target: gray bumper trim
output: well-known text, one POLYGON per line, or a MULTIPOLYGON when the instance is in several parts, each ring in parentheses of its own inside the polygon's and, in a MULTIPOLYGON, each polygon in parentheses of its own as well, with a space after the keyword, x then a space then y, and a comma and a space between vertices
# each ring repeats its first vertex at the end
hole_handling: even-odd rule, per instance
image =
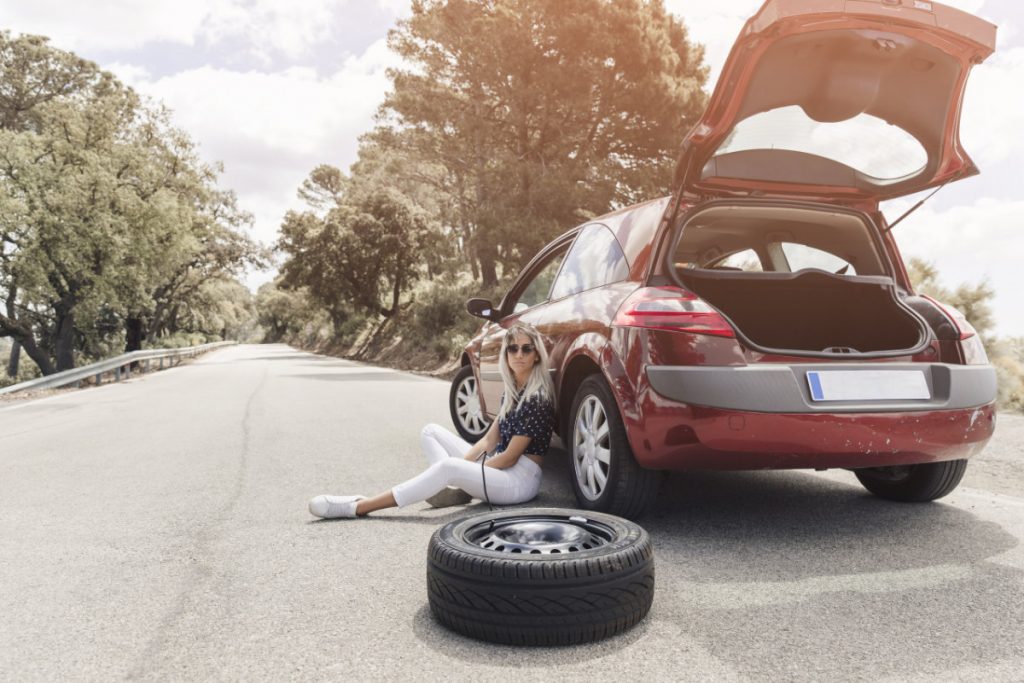
POLYGON ((946 410, 979 407, 994 401, 996 396, 996 377, 994 368, 989 365, 965 366, 944 364, 904 363, 810 364, 767 364, 731 367, 647 366, 646 370, 650 384, 656 392, 669 399, 693 405, 754 412, 797 413, 876 412, 946 410), (923 370, 932 398, 923 400, 836 401, 816 402, 812 400, 806 378, 806 371, 923 370))

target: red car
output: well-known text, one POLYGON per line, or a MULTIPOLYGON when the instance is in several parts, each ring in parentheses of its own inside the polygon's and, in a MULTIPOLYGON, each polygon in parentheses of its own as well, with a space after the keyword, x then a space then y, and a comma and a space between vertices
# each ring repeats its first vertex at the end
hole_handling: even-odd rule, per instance
POLYGON ((873 494, 900 501, 930 501, 952 492, 964 474, 967 459, 982 449, 994 430, 995 373, 972 326, 952 307, 915 293, 879 202, 978 173, 957 137, 961 104, 969 69, 993 52, 996 27, 964 12, 920 0, 769 0, 744 26, 702 118, 685 139, 672 196, 620 210, 566 232, 536 255, 498 305, 477 298, 467 303, 470 312, 488 321, 466 348, 451 393, 452 418, 465 438, 478 438, 497 410, 502 386, 497 366, 501 335, 514 320, 528 321, 546 335, 558 399, 558 427, 570 458, 573 486, 581 507, 636 517, 653 501, 660 470, 798 468, 849 468, 873 494))

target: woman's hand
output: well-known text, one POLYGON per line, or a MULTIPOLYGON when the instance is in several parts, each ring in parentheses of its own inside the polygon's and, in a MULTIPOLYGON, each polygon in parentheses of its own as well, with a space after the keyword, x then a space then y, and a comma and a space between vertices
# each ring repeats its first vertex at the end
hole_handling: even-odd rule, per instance
POLYGON ((478 460, 483 454, 497 446, 499 439, 498 421, 494 420, 487 431, 467 452, 464 456, 464 460, 473 461, 478 460))
POLYGON ((516 463, 530 443, 531 436, 517 435, 512 437, 508 447, 505 451, 493 457, 486 462, 486 465, 498 469, 505 469, 511 467, 516 463))

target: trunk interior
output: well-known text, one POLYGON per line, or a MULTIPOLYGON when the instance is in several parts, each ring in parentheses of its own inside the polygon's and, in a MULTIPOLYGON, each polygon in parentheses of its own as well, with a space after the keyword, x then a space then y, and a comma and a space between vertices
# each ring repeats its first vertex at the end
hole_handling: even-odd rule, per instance
POLYGON ((686 215, 673 252, 676 280, 725 314, 747 340, 763 351, 804 354, 849 355, 864 354, 897 355, 918 350, 928 339, 925 325, 910 309, 900 304, 876 229, 864 214, 814 205, 713 202, 686 215))
POLYGON ((821 271, 806 271, 795 274, 689 273, 686 282, 689 289, 724 313, 751 342, 766 349, 811 352, 858 353, 904 350, 916 347, 923 341, 921 324, 897 304, 892 292, 891 279, 875 276, 861 277, 841 276, 821 271))

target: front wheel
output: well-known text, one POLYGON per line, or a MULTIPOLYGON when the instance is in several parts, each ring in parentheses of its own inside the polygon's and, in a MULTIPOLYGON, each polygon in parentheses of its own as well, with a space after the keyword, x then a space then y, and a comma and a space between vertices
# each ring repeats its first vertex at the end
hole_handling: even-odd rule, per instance
POLYGON ((581 384, 574 399, 569 427, 567 444, 573 488, 579 505, 585 509, 601 511, 630 518, 636 518, 642 515, 654 500, 660 480, 660 472, 642 468, 634 458, 618 408, 609 387, 600 375, 591 375, 581 384))
POLYGON ((963 478, 967 464, 967 460, 957 460, 909 465, 858 469, 854 473, 863 486, 874 495, 891 500, 903 502, 929 502, 947 495, 953 491, 963 478))
POLYGON ((450 412, 455 427, 461 437, 472 444, 478 441, 488 429, 490 421, 482 409, 480 402, 477 382, 470 364, 461 368, 453 380, 450 391, 450 412))

